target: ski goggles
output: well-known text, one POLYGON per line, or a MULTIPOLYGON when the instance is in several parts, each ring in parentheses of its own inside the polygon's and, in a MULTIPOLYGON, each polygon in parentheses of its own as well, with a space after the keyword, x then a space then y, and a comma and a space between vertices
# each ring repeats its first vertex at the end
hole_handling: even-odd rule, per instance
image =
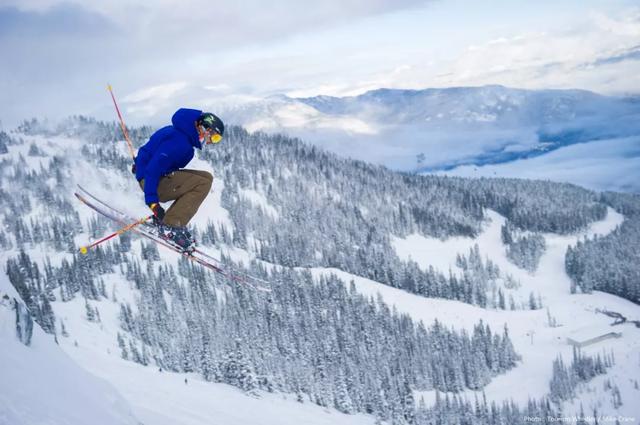
POLYGON ((223 136, 216 132, 213 132, 215 133, 211 134, 207 143, 211 143, 213 144, 218 143, 222 140, 223 136))
POLYGON ((200 134, 200 135, 206 144, 214 144, 218 143, 222 140, 223 136, 216 131, 212 129, 203 129, 199 128, 198 130, 200 134))

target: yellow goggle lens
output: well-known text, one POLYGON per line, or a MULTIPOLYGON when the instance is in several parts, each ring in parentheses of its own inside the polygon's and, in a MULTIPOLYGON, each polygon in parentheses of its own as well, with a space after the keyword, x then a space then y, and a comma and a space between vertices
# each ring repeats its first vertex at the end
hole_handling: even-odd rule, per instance
POLYGON ((223 138, 220 134, 216 133, 215 132, 212 136, 211 134, 210 141, 212 143, 219 143, 222 139, 223 138))

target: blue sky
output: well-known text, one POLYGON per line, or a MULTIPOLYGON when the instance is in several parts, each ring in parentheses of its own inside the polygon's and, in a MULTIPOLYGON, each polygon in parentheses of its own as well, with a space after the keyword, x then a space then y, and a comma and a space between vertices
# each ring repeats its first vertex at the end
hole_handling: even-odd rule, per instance
POLYGON ((640 93, 640 8, 635 1, 524 1, 402 0, 398 1, 354 0, 330 1, 312 5, 291 0, 279 0, 267 3, 254 0, 228 2, 199 0, 142 2, 118 0, 111 1, 61 2, 54 0, 0 1, 0 53, 4 60, 0 72, 0 119, 6 128, 25 118, 38 115, 55 119, 74 114, 85 114, 113 120, 113 113, 105 87, 110 82, 122 100, 129 123, 166 122, 160 111, 189 102, 230 103, 277 93, 299 96, 356 94, 379 87, 416 88, 496 84, 526 88, 582 88, 608 94, 640 93))

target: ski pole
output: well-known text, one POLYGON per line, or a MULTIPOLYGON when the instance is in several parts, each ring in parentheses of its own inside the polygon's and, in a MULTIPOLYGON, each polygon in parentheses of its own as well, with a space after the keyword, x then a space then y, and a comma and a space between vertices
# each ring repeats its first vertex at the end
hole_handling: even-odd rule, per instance
POLYGON ((125 124, 121 114, 113 92, 112 87, 109 83, 108 85, 108 89, 111 95, 120 123, 120 126, 123 133, 129 149, 131 157, 135 160, 135 155, 133 147, 125 124))
POLYGON ((107 236, 97 241, 90 245, 81 247, 79 251, 83 254, 87 254, 89 249, 94 247, 114 237, 122 234, 130 230, 136 226, 145 222, 154 216, 150 215, 139 220, 126 226, 110 235, 107 236))

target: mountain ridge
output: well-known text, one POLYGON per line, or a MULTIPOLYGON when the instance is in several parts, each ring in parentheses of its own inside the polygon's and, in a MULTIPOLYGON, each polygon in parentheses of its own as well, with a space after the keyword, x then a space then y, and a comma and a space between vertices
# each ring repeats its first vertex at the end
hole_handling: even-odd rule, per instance
MULTIPOLYGON (((640 138, 640 105, 630 96, 607 96, 580 89, 525 90, 494 85, 487 86, 420 89, 376 89, 356 96, 338 97, 325 95, 302 98, 279 95, 233 107, 222 109, 221 113, 230 121, 244 126, 251 131, 281 132, 304 139, 324 148, 348 157, 386 165, 394 169, 408 171, 451 171, 458 167, 509 164, 522 160, 545 156, 549 153, 578 144, 588 144, 595 141, 608 141, 612 152, 619 151, 616 141, 626 137, 640 138)), ((601 182, 600 187, 617 187, 611 179, 601 182)), ((598 158, 599 152, 588 153, 590 159, 598 158)), ((572 176, 569 181, 581 182, 579 176, 572 176)))

